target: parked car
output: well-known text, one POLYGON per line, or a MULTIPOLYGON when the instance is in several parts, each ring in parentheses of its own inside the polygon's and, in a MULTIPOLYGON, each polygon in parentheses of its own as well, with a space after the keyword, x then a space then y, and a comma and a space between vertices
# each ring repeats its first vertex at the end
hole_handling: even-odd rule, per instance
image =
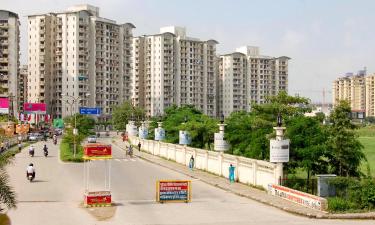
POLYGON ((39 141, 43 139, 43 135, 39 133, 30 133, 28 137, 28 140, 31 141, 39 141))
POLYGON ((96 143, 97 138, 96 137, 95 135, 90 135, 92 136, 89 136, 87 140, 89 144, 90 143, 96 143))

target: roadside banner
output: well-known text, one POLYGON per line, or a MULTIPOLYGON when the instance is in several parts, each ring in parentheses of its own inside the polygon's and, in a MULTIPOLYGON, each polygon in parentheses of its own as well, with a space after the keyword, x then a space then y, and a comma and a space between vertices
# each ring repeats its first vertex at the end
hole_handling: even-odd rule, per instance
POLYGON ((89 143, 91 144, 86 144, 84 147, 84 154, 83 158, 88 160, 99 159, 108 159, 112 158, 112 150, 111 145, 98 143, 89 143))
POLYGON ((7 98, 0 98, 0 114, 8 114, 9 112, 9 99, 7 98))
POLYGON ((191 181, 181 180, 161 180, 156 182, 156 201, 161 203, 168 202, 190 202, 191 200, 191 181))
POLYGON ((24 103, 24 113, 31 114, 46 114, 46 111, 47 107, 45 103, 24 103))

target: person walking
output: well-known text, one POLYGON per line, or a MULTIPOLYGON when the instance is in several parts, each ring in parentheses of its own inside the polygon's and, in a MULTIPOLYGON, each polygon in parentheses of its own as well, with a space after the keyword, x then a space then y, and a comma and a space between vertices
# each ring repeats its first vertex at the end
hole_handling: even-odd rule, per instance
POLYGON ((141 148, 141 142, 139 142, 138 145, 138 149, 140 152, 141 148))
POLYGON ((194 158, 192 155, 189 161, 189 169, 193 170, 194 166, 194 158))
POLYGON ((234 183, 235 181, 235 176, 234 178, 235 174, 234 176, 235 168, 232 164, 230 164, 229 171, 229 179, 230 183, 234 183))

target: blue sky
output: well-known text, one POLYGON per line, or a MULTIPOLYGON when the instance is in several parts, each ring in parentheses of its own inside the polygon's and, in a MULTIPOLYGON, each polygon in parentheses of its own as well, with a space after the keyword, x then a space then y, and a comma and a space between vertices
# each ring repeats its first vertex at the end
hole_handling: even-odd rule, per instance
MULTIPOLYGON (((375 73, 375 1, 335 0, 264 0, 260 1, 244 0, 193 0, 187 1, 169 0, 91 0, 84 2, 73 0, 56 1, 52 0, 1 0, 0 8, 5 9, 18 13, 21 19, 21 62, 26 64, 26 16, 31 14, 61 11, 72 5, 86 3, 100 7, 100 16, 115 20, 119 23, 132 22, 136 27, 134 35, 153 34, 159 32, 159 27, 171 25, 185 26, 189 36, 205 39, 216 39, 219 43, 218 54, 233 52, 237 46, 248 45, 259 46, 261 54, 275 56, 285 55, 291 57, 289 72, 289 91, 292 95, 296 93, 311 98, 313 102, 322 101, 322 92, 323 88, 330 92, 332 81, 337 77, 347 72, 355 72, 367 66, 368 73, 375 73)), ((328 92, 326 101, 331 101, 331 96, 328 92)))

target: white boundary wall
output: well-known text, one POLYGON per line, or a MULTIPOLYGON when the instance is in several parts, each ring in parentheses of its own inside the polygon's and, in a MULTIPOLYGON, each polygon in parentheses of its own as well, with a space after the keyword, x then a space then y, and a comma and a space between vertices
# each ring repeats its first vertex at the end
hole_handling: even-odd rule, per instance
POLYGON ((217 152, 199 149, 186 146, 150 140, 140 139, 137 137, 129 137, 132 144, 137 145, 140 140, 142 147, 141 149, 153 155, 163 157, 181 164, 188 165, 191 156, 193 156, 195 160, 195 168, 207 171, 228 178, 229 174, 229 167, 231 163, 235 167, 235 179, 239 182, 246 184, 257 185, 264 187, 267 190, 269 184, 278 184, 279 175, 277 173, 277 164, 264 161, 231 155, 220 152, 217 152))

